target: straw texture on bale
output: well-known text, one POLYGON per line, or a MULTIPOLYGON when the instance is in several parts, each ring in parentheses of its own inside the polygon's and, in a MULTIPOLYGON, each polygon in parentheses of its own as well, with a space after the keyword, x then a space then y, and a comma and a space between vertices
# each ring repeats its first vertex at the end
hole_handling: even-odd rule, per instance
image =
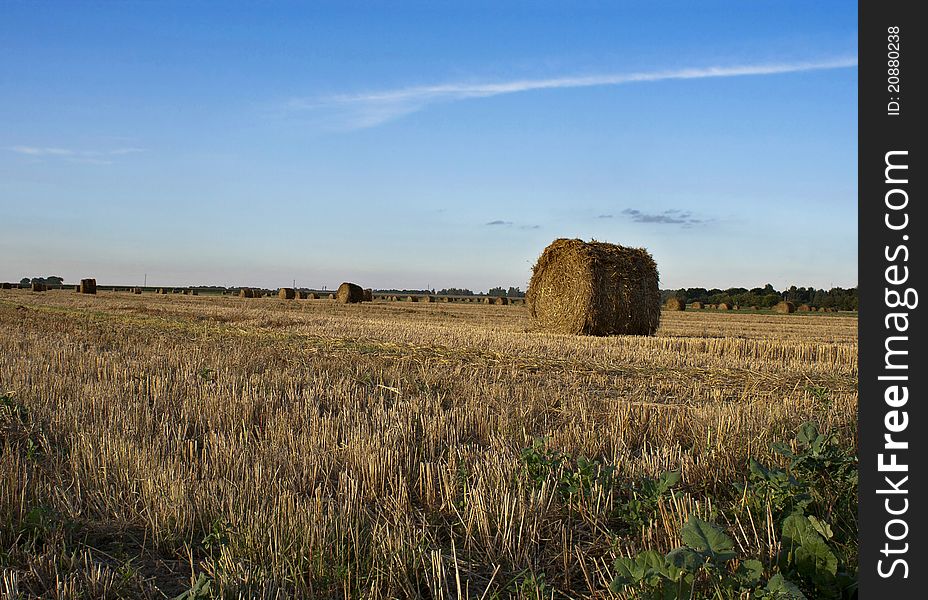
POLYGON ((493 300, 493 304, 498 305, 507 305, 509 304, 509 300, 507 297, 499 296, 493 300))
POLYGON ((696 301, 691 304, 691 308, 696 309, 696 310, 703 309, 703 303, 696 301))
POLYGON ((319 295, 313 292, 309 292, 308 294, 307 292, 307 298, 310 299, 319 299, 319 295))
POLYGON ((335 298, 337 302, 342 304, 359 303, 364 300, 364 289, 354 283, 344 282, 338 288, 335 298))
POLYGON ((740 310, 740 306, 738 305, 733 305, 732 310, 740 310))
POLYGON ((686 305, 684 301, 677 297, 673 296, 668 299, 664 305, 664 308, 670 311, 685 311, 686 305))
POLYGON ((364 289, 363 292, 363 301, 366 302, 371 302, 374 300, 373 293, 372 289, 364 289))
POLYGON ((280 288, 278 294, 279 298, 289 300, 296 299, 296 291, 292 288, 280 288))
POLYGON ((425 295, 419 298, 419 302, 430 303, 434 301, 432 296, 428 295, 425 295))
POLYGON ((83 294, 97 294, 97 289, 96 280, 93 278, 81 279, 79 288, 79 292, 83 294))
POLYGON ((410 302, 417 302, 418 300, 418 298, 414 296, 407 296, 405 299, 405 301, 410 302))
POLYGON ((717 305, 717 309, 719 310, 723 310, 727 311, 732 309, 731 305, 730 305, 726 303, 721 303, 717 305))
POLYGON ((803 304, 796 308, 798 312, 810 312, 812 309, 809 305, 805 304, 803 304))
POLYGON ((531 316, 539 327, 545 330, 562 333, 596 335, 632 334, 639 335, 652 335, 659 326, 661 304, 657 267, 650 254, 643 248, 631 248, 600 242, 587 242, 577 239, 557 239, 545 249, 534 266, 526 297, 531 316))
POLYGON ((794 303, 786 301, 781 301, 772 308, 774 312, 786 314, 795 312, 796 309, 794 303))
POLYGON ((240 297, 245 298, 254 298, 258 297, 258 292, 251 288, 241 288, 239 294, 240 297))

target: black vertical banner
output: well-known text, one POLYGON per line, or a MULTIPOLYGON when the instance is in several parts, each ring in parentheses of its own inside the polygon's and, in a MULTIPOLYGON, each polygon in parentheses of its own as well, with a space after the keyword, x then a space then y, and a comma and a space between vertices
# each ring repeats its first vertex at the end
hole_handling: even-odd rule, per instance
POLYGON ((924 580, 928 567, 928 529, 925 524, 928 513, 928 396, 928 361, 924 349, 925 319, 919 292, 923 292, 928 268, 924 253, 926 164, 924 114, 928 109, 922 79, 928 77, 926 47, 928 24, 916 15, 917 3, 862 0, 859 9, 859 392, 859 446, 860 468, 859 507, 860 553, 859 590, 861 598, 928 598, 924 580))

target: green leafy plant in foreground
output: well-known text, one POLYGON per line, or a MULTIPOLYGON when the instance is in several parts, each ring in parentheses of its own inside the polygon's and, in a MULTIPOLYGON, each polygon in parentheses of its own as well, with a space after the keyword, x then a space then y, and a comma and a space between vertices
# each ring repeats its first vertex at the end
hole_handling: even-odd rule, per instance
POLYGON ((640 598, 662 599, 708 597, 724 599, 737 597, 794 599, 811 598, 840 599, 854 597, 856 578, 852 570, 855 563, 847 549, 856 540, 856 521, 851 510, 856 505, 857 461, 851 450, 841 446, 834 435, 822 435, 815 424, 806 423, 800 429, 792 448, 784 444, 776 444, 773 449, 790 460, 787 469, 766 466, 751 458, 746 484, 740 486, 742 506, 763 515, 769 509, 780 532, 780 551, 774 562, 765 566, 760 560, 736 557, 733 540, 719 527, 691 515, 681 533, 684 545, 664 555, 654 551, 643 552, 633 557, 621 557, 615 560, 616 577, 611 584, 614 591, 626 591, 640 598), (833 529, 831 518, 849 522, 840 537, 833 529))

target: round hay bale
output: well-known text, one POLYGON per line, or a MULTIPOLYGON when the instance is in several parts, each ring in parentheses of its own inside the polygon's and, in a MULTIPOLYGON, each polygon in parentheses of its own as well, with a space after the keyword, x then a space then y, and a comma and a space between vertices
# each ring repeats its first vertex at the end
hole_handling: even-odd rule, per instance
POLYGON ((494 305, 507 305, 509 304, 509 300, 507 297, 499 296, 494 299, 493 302, 494 305))
POLYGON ((666 310, 673 311, 686 311, 686 302, 677 297, 671 297, 665 302, 664 307, 666 310))
POLYGON ((142 288, 140 287, 136 287, 134 288, 133 289, 133 293, 138 295, 142 294, 142 288))
POLYGON ((2 282, 4 283, 0 284, 0 289, 8 290, 12 289, 12 284, 8 282, 2 282))
POLYGON ((364 289, 363 292, 363 301, 366 302, 371 302, 374 300, 373 293, 372 289, 364 289))
POLYGON ((796 308, 797 312, 810 312, 814 309, 807 304, 802 304, 796 308))
POLYGON ((79 286, 79 292, 83 294, 97 294, 97 286, 95 278, 88 278, 86 279, 82 279, 79 286))
POLYGON ((631 248, 600 242, 587 242, 577 239, 557 239, 545 249, 534 266, 526 297, 531 316, 542 329, 563 333, 597 335, 629 334, 652 335, 659 326, 661 304, 657 266, 648 252, 641 248, 631 248))
POLYGON ((732 309, 732 306, 727 303, 721 303, 717 305, 717 309, 727 311, 732 309))
POLYGON ((280 288, 278 292, 278 297, 282 299, 291 300, 296 299, 296 292, 294 288, 280 288))
POLYGON ((364 298, 364 289, 355 284, 347 282, 343 282, 339 287, 335 296, 335 301, 342 304, 357 303, 363 302, 364 298))
POLYGON ((419 302, 428 303, 430 303, 434 301, 433 297, 430 295, 424 295, 419 298, 419 302))
POLYGON ((749 310, 756 311, 758 310, 758 307, 756 306, 751 306, 750 305, 749 310))
POLYGON ((417 302, 418 300, 418 298, 410 295, 411 296, 406 296, 405 301, 410 302, 417 302))
POLYGON ((36 292, 42 292, 47 291, 47 288, 45 284, 37 282, 32 282, 30 287, 31 291, 36 292))
POLYGON ((319 299, 319 294, 317 294, 313 292, 309 292, 308 294, 307 292, 307 298, 310 299, 319 299))
POLYGON ((488 304, 492 304, 493 300, 491 297, 487 296, 488 297, 483 297, 480 301, 481 303, 488 304))
POLYGON ((191 290, 191 295, 194 296, 198 296, 198 290, 191 290))
POLYGON ((780 313, 787 314, 795 312, 796 309, 794 303, 786 301, 781 301, 774 306, 772 310, 775 312, 780 313))
POLYGON ((240 297, 245 298, 255 298, 259 297, 259 292, 252 288, 241 288, 239 294, 240 297))
POLYGON ((704 307, 703 303, 696 301, 691 304, 691 308, 697 310, 703 309, 704 307))

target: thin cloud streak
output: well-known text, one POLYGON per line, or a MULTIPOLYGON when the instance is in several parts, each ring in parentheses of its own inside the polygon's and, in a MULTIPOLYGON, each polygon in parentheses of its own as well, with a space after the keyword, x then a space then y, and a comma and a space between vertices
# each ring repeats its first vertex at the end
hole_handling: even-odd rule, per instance
MULTIPOLYGON (((8 148, 9 150, 18 154, 37 157, 54 157, 88 159, 82 162, 91 162, 90 159, 111 156, 121 156, 131 154, 144 152, 144 148, 136 148, 132 147, 111 149, 112 150, 76 150, 57 147, 43 147, 16 145, 8 148)), ((100 160, 101 163, 109 164, 108 162, 100 160)))
POLYGON ((348 112, 349 127, 357 129, 376 126, 420 110, 433 103, 454 101, 541 90, 564 89, 619 85, 633 83, 696 79, 770 75, 857 67, 856 56, 820 61, 695 68, 647 72, 539 79, 529 79, 492 83, 459 83, 419 86, 359 94, 342 94, 319 98, 295 98, 286 103, 286 108, 289 112, 334 109, 348 112))

